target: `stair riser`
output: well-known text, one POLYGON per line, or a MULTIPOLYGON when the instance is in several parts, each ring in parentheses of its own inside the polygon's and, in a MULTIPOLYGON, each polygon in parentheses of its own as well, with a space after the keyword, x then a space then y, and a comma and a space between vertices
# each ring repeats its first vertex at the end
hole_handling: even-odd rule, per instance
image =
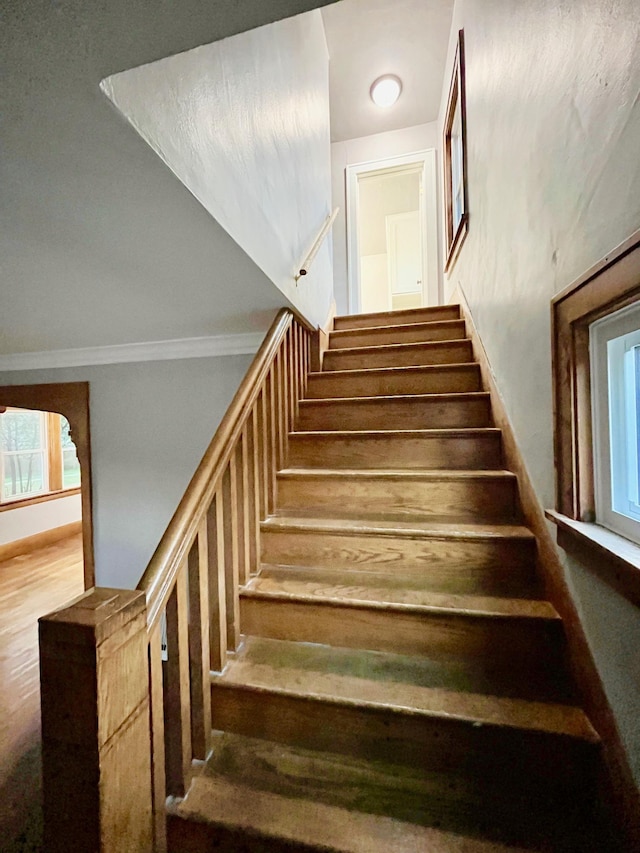
POLYGON ((394 468, 452 470, 488 470, 502 467, 500 433, 491 432, 483 435, 457 436, 422 436, 418 437, 366 435, 354 436, 307 436, 291 435, 289 443, 289 467, 308 467, 348 469, 360 468, 377 469, 394 468))
POLYGON ((168 814, 167 819, 167 853, 226 853, 328 853, 324 845, 310 845, 285 839, 279 836, 263 834, 253 830, 247 831, 240 827, 234 827, 213 823, 206 823, 195 820, 188 820, 176 815, 168 814))
POLYGON ((262 532, 262 562, 271 564, 353 569, 370 569, 374 571, 405 575, 430 575, 435 572, 469 564, 479 571, 490 569, 500 570, 507 565, 509 571, 520 568, 529 569, 535 561, 535 541, 531 539, 500 539, 496 537, 482 540, 411 538, 371 534, 347 535, 325 532, 278 531, 266 528, 262 532))
POLYGON ((450 341, 465 338, 465 322, 461 320, 440 323, 420 324, 416 326, 401 326, 368 330, 348 330, 343 332, 331 333, 329 339, 329 349, 336 349, 354 347, 378 346, 390 344, 427 342, 432 341, 450 341))
POLYGON ((323 370, 330 371, 381 368, 392 367, 469 363, 473 361, 472 345, 470 341, 463 340, 436 346, 418 346, 406 348, 388 349, 384 348, 376 351, 344 351, 338 352, 326 351, 323 358, 323 370))
POLYGON ((450 306, 436 306, 413 310, 369 315, 354 315, 334 318, 334 330, 357 329, 390 325, 396 325, 459 319, 460 315, 459 305, 450 306))
MULTIPOLYGON (((336 578, 335 583, 348 583, 350 577, 352 585, 358 586, 367 581, 382 584, 402 585, 407 589, 449 594, 512 597, 525 599, 540 598, 541 593, 534 565, 514 568, 510 566, 481 568, 472 565, 454 566, 441 565, 429 568, 428 574, 423 571, 401 570, 397 567, 389 568, 366 565, 353 565, 347 569, 340 568, 330 574, 336 578)), ((300 568, 281 564, 276 567, 276 571, 286 571, 292 567, 296 571, 300 568)), ((318 567, 307 567, 308 573, 322 571, 324 576, 326 572, 318 567)), ((269 570, 274 568, 268 564, 261 564, 269 570)))
POLYGON ((306 697, 236 685, 223 685, 213 681, 212 686, 212 728, 313 749, 323 750, 429 770, 452 770, 482 774, 493 783, 502 780, 511 791, 521 788, 531 791, 556 788, 562 792, 570 782, 586 777, 588 764, 594 753, 590 745, 566 737, 527 730, 474 725, 461 719, 399 713, 382 706, 375 708, 334 703, 318 696, 306 697))
POLYGON ((416 429, 465 428, 487 427, 491 425, 490 406, 488 398, 479 398, 439 402, 421 399, 362 401, 332 402, 328 404, 323 402, 303 401, 300 405, 297 430, 329 430, 416 429))
POLYGON ((481 381, 479 369, 476 365, 462 365, 453 367, 444 366, 423 371, 410 372, 398 371, 370 375, 358 374, 354 376, 348 375, 314 374, 309 377, 306 398, 363 397, 404 394, 475 392, 481 390, 481 381))
POLYGON ((559 668, 558 650, 563 648, 562 626, 559 621, 535 619, 516 619, 431 613, 421 614, 399 611, 386 611, 381 608, 354 607, 308 602, 296 602, 247 596, 241 598, 241 631, 246 635, 413 655, 443 655, 458 659, 482 661, 484 656, 489 655, 493 666, 521 668, 559 668))
POLYGON ((410 478, 394 480, 376 479, 359 480, 355 478, 317 478, 302 476, 298 478, 278 477, 278 511, 326 517, 348 518, 384 515, 388 518, 427 520, 432 517, 483 520, 510 520, 517 516, 516 483, 515 478, 504 478, 491 481, 469 480, 430 481, 414 482, 410 478))

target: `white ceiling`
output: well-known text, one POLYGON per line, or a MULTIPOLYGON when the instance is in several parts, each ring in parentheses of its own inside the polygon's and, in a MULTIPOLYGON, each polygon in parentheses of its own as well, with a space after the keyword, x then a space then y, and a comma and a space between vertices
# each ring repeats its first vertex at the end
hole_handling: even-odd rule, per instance
POLYGON ((340 141, 437 120, 454 0, 342 0, 322 9, 330 58, 330 84, 332 141, 340 141), (396 74, 403 81, 403 92, 397 104, 385 110, 375 106, 368 95, 373 80, 386 73, 396 74))

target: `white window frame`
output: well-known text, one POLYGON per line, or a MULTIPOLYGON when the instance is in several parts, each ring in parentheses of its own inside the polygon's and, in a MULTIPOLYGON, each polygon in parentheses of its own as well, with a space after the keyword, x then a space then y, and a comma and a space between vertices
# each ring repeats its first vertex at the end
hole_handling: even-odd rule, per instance
POLYGON ((592 425, 594 460, 594 482, 596 523, 640 544, 640 506, 630 499, 630 494, 637 494, 637 474, 636 417, 635 408, 626 406, 632 374, 628 367, 635 346, 640 346, 640 307, 637 303, 598 320, 590 326, 590 352, 592 395, 592 425))
POLYGON ((49 439, 47 419, 45 413, 37 410, 23 410, 16 408, 10 408, 6 411, 19 413, 23 411, 32 415, 38 415, 40 423, 39 429, 40 441, 40 447, 36 449, 8 451, 0 450, 0 504, 4 505, 22 501, 41 496, 49 492, 49 464, 48 455, 49 439), (6 460, 12 456, 20 456, 29 453, 37 454, 41 460, 42 484, 41 488, 19 493, 5 498, 4 493, 4 485, 6 469, 6 460))

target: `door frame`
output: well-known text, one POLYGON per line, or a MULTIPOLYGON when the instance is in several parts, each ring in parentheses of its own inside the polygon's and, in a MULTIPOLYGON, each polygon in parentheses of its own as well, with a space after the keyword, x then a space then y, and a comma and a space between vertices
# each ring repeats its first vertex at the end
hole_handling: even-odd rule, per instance
POLYGON ((424 236, 422 245, 423 255, 423 300, 426 305, 438 305, 440 300, 437 227, 437 186, 436 149, 425 149, 408 154, 348 165, 345 170, 346 190, 347 281, 349 313, 355 314, 361 311, 360 284, 360 259, 358 242, 358 219, 359 213, 358 182, 361 175, 369 173, 389 171, 406 171, 408 167, 422 164, 423 202, 421 206, 422 232, 424 236))

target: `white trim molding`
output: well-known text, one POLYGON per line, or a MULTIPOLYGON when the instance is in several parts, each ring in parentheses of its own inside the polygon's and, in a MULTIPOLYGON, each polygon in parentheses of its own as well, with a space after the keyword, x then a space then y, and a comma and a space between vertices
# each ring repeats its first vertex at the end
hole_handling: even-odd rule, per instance
POLYGON ((255 354, 263 339, 265 333, 257 332, 136 343, 47 351, 0 354, 0 372, 39 369, 48 369, 117 364, 123 363, 210 357, 244 354, 255 354))

